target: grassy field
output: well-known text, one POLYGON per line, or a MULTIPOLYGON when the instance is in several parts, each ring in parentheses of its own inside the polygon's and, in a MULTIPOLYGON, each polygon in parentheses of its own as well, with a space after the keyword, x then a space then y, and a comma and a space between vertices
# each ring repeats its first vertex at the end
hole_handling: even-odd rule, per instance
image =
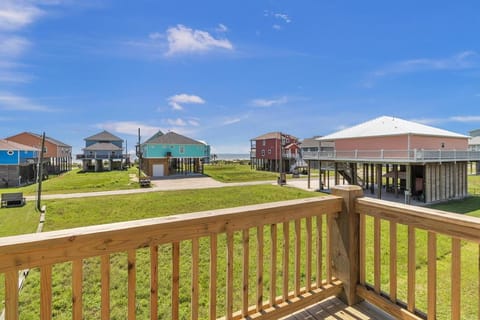
POLYGON ((235 164, 217 164, 215 165, 206 165, 204 170, 205 174, 220 182, 238 182, 257 181, 270 180, 275 181, 280 174, 272 172, 264 171, 260 171, 251 169, 249 165, 235 164))
MULTIPOLYGON (((56 176, 42 182, 42 190, 43 194, 55 194, 81 192, 88 192, 139 188, 138 183, 136 183, 130 179, 129 175, 137 175, 139 170, 133 167, 126 171, 90 172, 83 172, 78 169, 56 176)), ((26 195, 34 195, 37 189, 37 185, 31 185, 17 188, 9 188, 7 192, 22 192, 26 195)))

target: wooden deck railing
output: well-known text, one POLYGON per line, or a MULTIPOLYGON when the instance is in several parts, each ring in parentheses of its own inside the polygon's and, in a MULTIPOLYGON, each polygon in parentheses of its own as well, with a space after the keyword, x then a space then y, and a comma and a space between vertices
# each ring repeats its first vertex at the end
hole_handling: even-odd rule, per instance
POLYGON ((260 319, 275 319, 306 307, 329 296, 336 295, 342 290, 342 282, 332 276, 331 260, 333 237, 330 232, 335 217, 342 208, 342 199, 333 195, 321 198, 298 200, 149 219, 4 238, 0 238, 0 273, 5 274, 5 320, 19 319, 20 315, 18 281, 19 271, 28 268, 39 268, 40 278, 40 319, 51 319, 54 281, 52 275, 55 265, 66 262, 71 263, 71 311, 73 320, 85 318, 84 280, 92 273, 85 270, 84 262, 94 256, 100 259, 100 319, 110 319, 113 306, 111 290, 112 286, 113 256, 120 252, 126 255, 128 288, 122 294, 128 301, 128 319, 135 319, 140 309, 137 299, 139 269, 149 264, 150 282, 148 311, 141 313, 153 319, 158 319, 160 297, 158 292, 162 286, 170 286, 170 313, 166 318, 177 319, 188 317, 216 319, 221 316, 230 319, 240 319, 247 316, 260 319), (170 275, 159 274, 159 246, 170 246, 170 275), (137 252, 146 248, 149 258, 141 261, 137 252), (201 252, 200 243, 208 245, 207 259, 201 252), (200 292, 208 296, 208 303, 201 303, 200 292), (183 279, 185 265, 190 269, 188 279, 183 279), (220 278, 224 278, 225 289, 218 288, 220 278), (186 282, 191 286, 186 297, 184 287, 186 282), (208 277, 206 289, 201 278, 208 277), (185 304, 189 309, 186 316, 184 309, 185 304), (208 260, 206 269, 203 263, 208 260), (219 261, 223 256, 226 261, 219 261))
POLYGON ((39 268, 40 295, 39 319, 51 319, 53 311, 55 266, 67 262, 72 265, 67 274, 71 279, 71 311, 73 320, 86 318, 84 301, 87 278, 94 276, 84 262, 97 256, 100 302, 97 318, 110 319, 118 304, 119 295, 125 299, 127 318, 210 319, 274 319, 295 312, 333 295, 338 296, 350 305, 364 299, 400 319, 480 319, 480 267, 479 263, 480 223, 477 218, 363 197, 363 190, 357 186, 337 186, 332 189, 332 196, 210 211, 13 237, 0 238, 0 274, 5 274, 5 320, 19 319, 23 305, 19 301, 18 280, 19 271, 28 268, 39 268), (113 292, 119 252, 125 256, 125 288, 123 292, 113 292), (148 303, 138 303, 139 291, 146 291, 139 283, 145 271, 147 279, 148 303))
POLYGON ((480 259, 478 248, 480 241, 480 219, 436 210, 405 205, 368 198, 358 198, 355 202, 355 210, 360 216, 360 272, 357 290, 358 295, 400 319, 480 319, 480 285, 479 281, 480 259), (476 280, 472 283, 465 283, 461 271, 466 269, 472 274, 471 278, 476 280), (469 251, 469 257, 461 256, 462 246, 469 251), (461 298, 462 294, 465 300, 462 307, 461 298), (398 297, 401 290, 403 297, 398 297), (404 290, 399 289, 401 283, 404 290), (388 253, 388 260, 384 255, 388 253), (442 267, 437 266, 441 263, 442 267))

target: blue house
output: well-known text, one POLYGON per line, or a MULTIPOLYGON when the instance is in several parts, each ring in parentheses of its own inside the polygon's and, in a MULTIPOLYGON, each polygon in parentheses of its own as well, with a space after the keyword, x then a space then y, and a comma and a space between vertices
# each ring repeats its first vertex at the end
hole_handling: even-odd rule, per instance
POLYGON ((83 171, 92 171, 97 172, 102 171, 119 170, 123 169, 125 164, 125 157, 123 153, 123 140, 120 138, 106 131, 104 131, 89 137, 85 138, 85 148, 83 148, 83 154, 77 155, 77 159, 82 160, 83 171))
POLYGON ((210 146, 206 143, 172 132, 164 133, 160 131, 154 135, 142 144, 141 148, 142 152, 142 169, 148 176, 157 177, 179 174, 203 173, 203 164, 209 161, 210 157, 210 146))
POLYGON ((36 178, 36 165, 39 150, 35 148, 7 140, 0 139, 0 187, 13 187, 35 182, 36 178))

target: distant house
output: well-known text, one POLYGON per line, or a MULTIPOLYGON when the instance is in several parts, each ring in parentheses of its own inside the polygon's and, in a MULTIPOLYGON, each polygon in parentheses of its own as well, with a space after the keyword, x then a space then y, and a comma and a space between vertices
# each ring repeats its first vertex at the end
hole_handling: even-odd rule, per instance
POLYGON ((148 176, 156 177, 167 176, 177 174, 203 173, 203 164, 209 161, 210 157, 210 146, 203 142, 172 132, 164 133, 160 131, 154 135, 143 143, 141 147, 142 151, 142 169, 148 176))
POLYGON ((292 166, 299 160, 300 154, 300 150, 297 138, 289 134, 278 132, 271 132, 251 139, 251 167, 260 170, 276 172, 288 172, 292 166))
MULTIPOLYGON (((316 140, 322 137, 320 136, 315 136, 311 138, 307 138, 303 139, 300 143, 300 147, 302 156, 302 159, 304 155, 310 155, 308 154, 313 153, 317 154, 319 151, 324 152, 333 152, 334 150, 334 143, 332 142, 326 141, 322 141, 316 140)), ((312 162, 311 164, 311 168, 318 169, 318 162, 312 162)))
POLYGON ((82 160, 82 165, 83 171, 92 171, 97 172, 115 170, 122 170, 125 165, 125 157, 123 153, 123 140, 120 138, 106 131, 104 131, 89 137, 85 138, 85 148, 83 148, 83 154, 77 155, 77 159, 82 160))
MULTIPOLYGON (((48 173, 52 174, 53 173, 57 174, 63 172, 71 170, 72 166, 72 147, 60 141, 47 136, 45 139, 44 157, 44 161, 48 173)), ((39 149, 41 148, 42 139, 42 135, 29 132, 23 132, 5 139, 8 140, 39 149)))
POLYGON ((20 144, 12 141, 0 139, 0 187, 14 187, 30 183, 34 183, 36 179, 36 164, 39 150, 30 146, 20 144))
MULTIPOLYGON (((469 140, 469 150, 472 151, 480 151, 480 129, 478 129, 469 132, 471 138, 469 140)), ((478 162, 476 162, 476 174, 480 174, 480 161, 478 162)))
POLYGON ((309 161, 327 162, 335 167, 335 184, 339 184, 339 176, 342 175, 349 183, 360 185, 381 197, 383 192, 391 192, 398 196, 405 193, 406 201, 411 196, 420 201, 428 203, 462 198, 468 195, 467 165, 469 161, 480 161, 480 152, 468 151, 468 136, 414 122, 387 116, 383 116, 374 119, 320 138, 320 142, 334 142, 335 152, 318 152, 303 157, 309 161))

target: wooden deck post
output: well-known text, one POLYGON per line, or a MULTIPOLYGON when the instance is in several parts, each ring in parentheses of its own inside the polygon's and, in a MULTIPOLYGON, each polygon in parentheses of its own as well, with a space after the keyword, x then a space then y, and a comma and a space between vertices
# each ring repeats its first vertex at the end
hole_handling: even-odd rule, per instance
POLYGON ((359 215, 356 214, 354 206, 356 198, 363 196, 363 191, 360 186, 352 185, 345 185, 341 186, 336 186, 332 188, 332 194, 343 198, 342 210, 332 225, 331 236, 331 241, 333 253, 332 256, 332 271, 334 276, 343 282, 344 290, 339 298, 349 305, 356 304, 360 299, 356 293, 356 287, 359 280, 359 215))

